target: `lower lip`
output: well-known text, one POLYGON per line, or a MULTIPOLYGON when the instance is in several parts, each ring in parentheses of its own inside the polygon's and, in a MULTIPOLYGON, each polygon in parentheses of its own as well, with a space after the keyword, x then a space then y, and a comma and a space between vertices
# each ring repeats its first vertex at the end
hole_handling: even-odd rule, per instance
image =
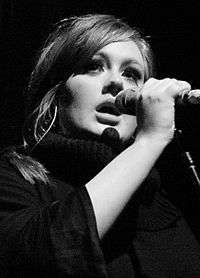
POLYGON ((106 113, 101 113, 97 112, 96 115, 97 120, 101 123, 104 124, 113 126, 118 124, 120 119, 119 120, 120 116, 118 116, 106 113))

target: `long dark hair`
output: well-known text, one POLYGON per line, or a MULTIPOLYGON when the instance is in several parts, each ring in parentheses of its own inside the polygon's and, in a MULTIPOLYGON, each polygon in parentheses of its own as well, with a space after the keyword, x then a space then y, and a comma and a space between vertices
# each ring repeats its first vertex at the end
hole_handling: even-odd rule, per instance
MULTIPOLYGON (((33 150, 52 128, 56 120, 58 109, 56 100, 63 91, 63 84, 71 75, 84 66, 98 50, 112 42, 126 41, 131 40, 135 42, 141 52, 145 66, 145 80, 154 75, 154 67, 152 50, 147 40, 137 28, 130 27, 126 22, 111 15, 91 14, 82 16, 66 18, 56 24, 54 29, 46 41, 39 55, 34 69, 31 76, 26 93, 26 113, 27 115, 24 127, 24 141, 23 148, 29 153, 33 150)), ((13 151, 13 157, 12 162, 20 171, 25 179, 33 183, 36 179, 48 183, 47 173, 46 169, 40 164, 34 160, 29 156, 22 156, 13 151)))

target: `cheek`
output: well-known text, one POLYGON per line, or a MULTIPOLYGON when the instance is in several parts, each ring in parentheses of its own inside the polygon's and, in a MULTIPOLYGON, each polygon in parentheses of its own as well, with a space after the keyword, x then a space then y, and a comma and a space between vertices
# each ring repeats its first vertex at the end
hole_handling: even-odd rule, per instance
POLYGON ((99 91, 97 87, 98 87, 97 83, 92 79, 84 76, 79 76, 81 75, 73 77, 72 77, 67 80, 66 85, 66 89, 71 98, 71 105, 76 107, 79 108, 84 107, 96 100, 97 94, 94 93, 98 91, 99 91))
POLYGON ((91 78, 89 77, 78 75, 79 76, 72 77, 67 80, 66 85, 66 89, 68 89, 74 97, 78 94, 79 95, 86 95, 93 91, 95 86, 96 89, 97 85, 97 82, 91 78))

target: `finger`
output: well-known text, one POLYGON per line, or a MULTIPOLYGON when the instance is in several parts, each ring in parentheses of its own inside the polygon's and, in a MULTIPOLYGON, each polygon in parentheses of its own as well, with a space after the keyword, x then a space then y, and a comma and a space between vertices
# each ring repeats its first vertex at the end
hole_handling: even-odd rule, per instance
POLYGON ((191 86, 188 82, 184 81, 177 80, 177 85, 178 95, 182 97, 183 98, 185 94, 188 94, 190 92, 191 88, 191 86))
POLYGON ((192 90, 188 93, 189 103, 194 104, 200 104, 200 89, 194 89, 196 90, 192 90))

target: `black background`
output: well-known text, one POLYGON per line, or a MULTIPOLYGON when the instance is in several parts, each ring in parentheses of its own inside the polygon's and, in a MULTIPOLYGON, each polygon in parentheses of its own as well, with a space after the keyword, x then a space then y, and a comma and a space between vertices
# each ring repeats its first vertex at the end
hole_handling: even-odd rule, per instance
MULTIPOLYGON (((199 15, 200 11, 200 1, 196 0, 184 1, 133 1, 110 1, 106 0, 96 1, 65 0, 59 1, 15 0, 11 1, 1 1, 0 7, 1 19, 1 47, 1 78, 0 111, 0 146, 5 146, 21 142, 21 125, 24 117, 23 92, 34 64, 34 58, 39 48, 51 29, 53 24, 65 17, 87 13, 107 13, 126 18, 131 25, 135 25, 141 28, 145 34, 151 36, 151 42, 157 61, 157 66, 158 78, 169 77, 186 80, 190 82, 193 88, 200 88, 200 57, 199 53, 200 49, 199 15)), ((190 149, 198 164, 200 156, 200 148, 199 144, 200 134, 199 122, 200 116, 200 107, 194 107, 192 108, 183 108, 177 114, 177 119, 176 123, 178 127, 183 129, 187 149, 190 149)))
MULTIPOLYGON (((21 127, 24 117, 23 91, 26 85, 33 67, 36 54, 42 43, 46 38, 54 23, 65 17, 89 13, 106 13, 126 18, 128 22, 141 28, 145 34, 151 36, 151 42, 157 61, 157 68, 158 78, 170 77, 185 80, 191 83, 193 89, 200 88, 200 33, 199 29, 200 13, 200 0, 181 1, 143 0, 111 0, 50 0, 0 0, 0 25, 1 37, 0 66, 1 70, 0 78, 0 147, 21 143, 21 127)), ((196 192, 196 187, 192 187, 188 180, 187 170, 183 167, 176 144, 172 144, 160 160, 161 176, 165 181, 165 188, 171 199, 176 204, 183 210, 189 223, 198 223, 200 205, 199 196, 196 192)), ((184 107, 176 113, 176 125, 183 130, 185 148, 190 151, 200 170, 200 106, 189 108, 184 107)))

